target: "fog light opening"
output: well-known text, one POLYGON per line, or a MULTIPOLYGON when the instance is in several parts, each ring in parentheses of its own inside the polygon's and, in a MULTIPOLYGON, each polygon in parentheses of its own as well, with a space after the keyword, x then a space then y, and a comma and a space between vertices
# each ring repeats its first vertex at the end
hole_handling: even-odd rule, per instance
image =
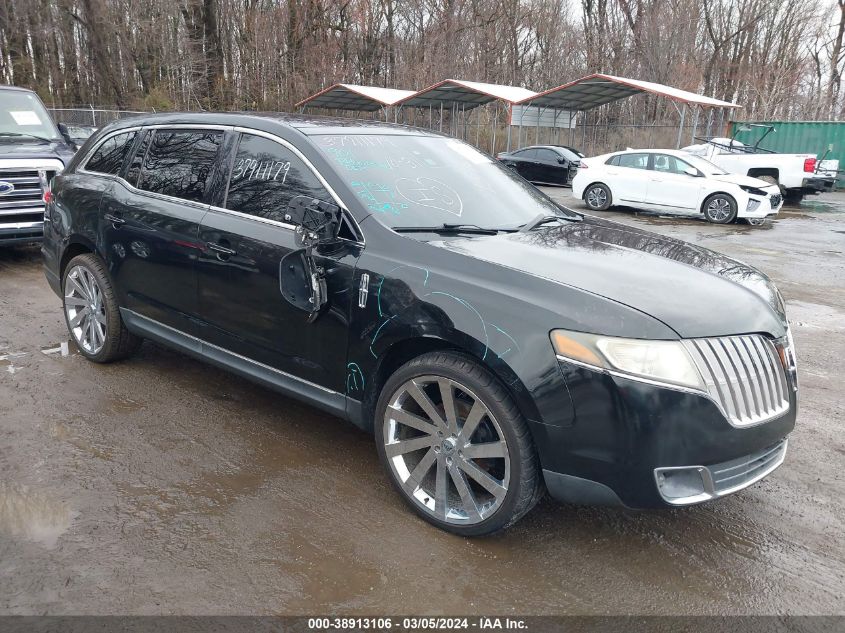
POLYGON ((661 494, 667 500, 677 500, 705 495, 706 491, 703 473, 705 469, 697 466, 688 468, 666 469, 656 472, 656 478, 658 487, 661 494))
POLYGON ((756 210, 759 206, 760 205, 760 201, 752 199, 749 199, 748 202, 746 211, 752 211, 756 210))

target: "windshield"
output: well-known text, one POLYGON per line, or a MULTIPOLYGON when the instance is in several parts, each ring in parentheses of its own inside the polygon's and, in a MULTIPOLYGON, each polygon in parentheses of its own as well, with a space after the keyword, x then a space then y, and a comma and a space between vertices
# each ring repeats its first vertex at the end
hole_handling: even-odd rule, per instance
POLYGON ((355 193, 364 206, 390 227, 440 227, 446 224, 459 224, 500 230, 515 229, 537 218, 539 214, 578 217, 573 213, 562 209, 533 186, 497 161, 459 140, 442 137, 373 134, 369 135, 326 135, 314 137, 315 142, 335 167, 338 174, 355 193))
POLYGON ((0 135, 18 134, 34 136, 49 139, 59 139, 57 131, 49 115, 39 99, 34 93, 12 90, 1 90, 0 95, 0 135))
POLYGON ((691 164, 707 175, 725 175, 729 172, 724 171, 722 168, 707 160, 698 156, 692 155, 684 156, 683 159, 691 164))

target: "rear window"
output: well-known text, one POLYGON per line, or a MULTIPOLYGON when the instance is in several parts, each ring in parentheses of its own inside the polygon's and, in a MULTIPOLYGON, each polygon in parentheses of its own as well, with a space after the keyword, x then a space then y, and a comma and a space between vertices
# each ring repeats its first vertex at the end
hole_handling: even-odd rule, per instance
POLYGON ((641 169, 647 169, 648 161, 648 154, 642 153, 637 153, 633 154, 623 154, 618 156, 618 166, 623 167, 641 169))
POLYGON ((223 132, 206 130, 156 130, 142 163, 137 187, 143 190, 179 198, 190 201, 200 202, 204 199, 206 184, 211 176, 218 150, 223 138, 223 132))
POLYGON ((115 135, 102 142, 88 161, 85 167, 86 171, 104 174, 115 175, 119 174, 127 153, 131 147, 136 134, 134 131, 115 135))

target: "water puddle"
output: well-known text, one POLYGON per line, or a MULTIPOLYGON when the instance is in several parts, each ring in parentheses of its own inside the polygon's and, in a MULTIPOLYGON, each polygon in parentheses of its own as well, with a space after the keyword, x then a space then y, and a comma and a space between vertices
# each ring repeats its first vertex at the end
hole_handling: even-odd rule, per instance
POLYGON ((15 537, 25 538, 51 549, 55 547, 60 536, 69 528, 73 515, 65 503, 57 501, 42 492, 36 491, 27 486, 0 482, 0 533, 5 533, 15 537))

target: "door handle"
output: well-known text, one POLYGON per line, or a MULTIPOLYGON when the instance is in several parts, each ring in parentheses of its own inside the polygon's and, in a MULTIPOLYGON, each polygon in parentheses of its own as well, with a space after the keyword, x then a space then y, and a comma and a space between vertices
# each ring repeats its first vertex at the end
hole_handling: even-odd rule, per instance
POLYGON ((218 259, 222 260, 227 259, 232 256, 238 254, 235 250, 221 244, 217 243, 213 243, 209 242, 207 245, 209 249, 216 252, 218 259))
POLYGON ((106 213, 104 215, 104 219, 110 222, 116 229, 121 225, 125 224, 126 220, 118 216, 112 214, 106 213))

